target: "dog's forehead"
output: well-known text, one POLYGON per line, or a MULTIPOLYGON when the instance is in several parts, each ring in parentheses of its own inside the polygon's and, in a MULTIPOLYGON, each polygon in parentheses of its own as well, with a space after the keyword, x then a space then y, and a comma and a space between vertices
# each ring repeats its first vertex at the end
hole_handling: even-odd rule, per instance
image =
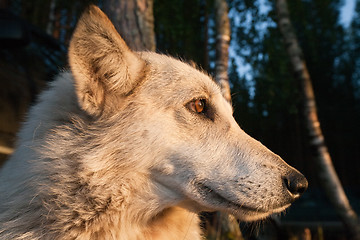
POLYGON ((219 87, 215 83, 207 74, 181 61, 168 56, 147 52, 145 53, 141 53, 141 57, 147 62, 149 69, 149 74, 148 85, 154 93, 160 92, 159 97, 163 95, 170 94, 174 97, 174 96, 180 100, 189 100, 189 98, 211 97, 215 95, 221 94, 219 87))

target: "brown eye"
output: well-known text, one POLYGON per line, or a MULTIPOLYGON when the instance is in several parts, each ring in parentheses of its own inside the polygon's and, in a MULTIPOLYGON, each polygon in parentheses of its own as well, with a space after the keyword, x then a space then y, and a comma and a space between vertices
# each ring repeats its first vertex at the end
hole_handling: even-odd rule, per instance
POLYGON ((205 108, 205 100, 203 99, 198 99, 191 101, 189 104, 190 109, 195 112, 198 113, 203 113, 205 108))

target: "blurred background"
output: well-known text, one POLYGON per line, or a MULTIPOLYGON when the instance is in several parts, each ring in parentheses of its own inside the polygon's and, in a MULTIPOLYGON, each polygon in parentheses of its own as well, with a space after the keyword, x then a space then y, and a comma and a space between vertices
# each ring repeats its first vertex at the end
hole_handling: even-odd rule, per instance
MULTIPOLYGON (((311 143, 306 125, 301 84, 293 70, 278 24, 279 15, 276 11, 275 0, 233 0, 223 2, 227 5, 226 14, 230 24, 230 37, 227 64, 228 81, 235 118, 243 129, 302 172, 309 179, 309 188, 305 195, 288 210, 285 216, 273 218, 262 224, 240 224, 242 235, 237 237, 221 229, 216 215, 204 215, 204 225, 207 229, 208 239, 350 239, 349 230, 331 201, 331 196, 325 194, 319 169, 314 158, 316 150, 311 143)), ((141 8, 150 4, 152 17, 150 23, 155 39, 147 49, 154 49, 158 52, 175 56, 186 61, 192 61, 215 77, 219 58, 217 47, 220 28, 217 24, 218 5, 216 0, 105 0, 101 1, 37 0, 0 0, 0 167, 13 151, 17 132, 29 107, 35 102, 38 95, 60 70, 67 69, 67 47, 78 18, 85 7, 92 3, 103 9, 115 23, 127 14, 123 7, 135 6, 141 8)), ((360 27, 360 0, 292 0, 287 2, 292 25, 311 79, 316 99, 318 115, 326 145, 332 158, 332 162, 352 207, 356 214, 360 213, 360 27)), ((131 40, 124 38, 130 46, 131 40)))

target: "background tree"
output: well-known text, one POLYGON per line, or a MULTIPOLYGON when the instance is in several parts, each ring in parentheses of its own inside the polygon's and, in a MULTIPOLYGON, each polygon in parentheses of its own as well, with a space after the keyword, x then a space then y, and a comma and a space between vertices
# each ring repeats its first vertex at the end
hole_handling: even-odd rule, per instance
POLYGON ((353 20, 351 24, 351 37, 352 43, 351 41, 352 47, 351 52, 353 52, 355 56, 357 56, 356 60, 354 64, 355 65, 354 70, 352 77, 352 84, 354 85, 355 93, 357 99, 360 99, 360 80, 359 82, 360 76, 360 57, 359 59, 360 53, 360 1, 358 0, 356 1, 355 14, 353 20))
MULTIPOLYGON (((311 198, 313 203, 319 200, 322 191, 318 187, 318 171, 309 160, 314 151, 309 147, 308 136, 304 130, 300 89, 293 73, 290 61, 281 42, 281 35, 277 28, 275 8, 272 1, 267 1, 263 4, 258 3, 264 1, 239 1, 233 0, 230 10, 236 12, 232 14, 232 25, 234 48, 246 67, 239 70, 242 74, 231 78, 233 87, 233 101, 235 108, 234 114, 237 120, 250 134, 281 155, 287 161, 304 172, 309 179, 310 187, 306 195, 311 198), (246 88, 249 94, 247 101, 246 88)), ((360 145, 356 139, 360 134, 359 101, 357 89, 359 85, 358 78, 352 78, 354 72, 359 71, 360 68, 350 61, 358 61, 360 55, 355 53, 355 46, 359 46, 360 41, 354 41, 350 51, 350 31, 343 25, 339 23, 339 17, 341 6, 341 1, 333 0, 321 0, 311 1, 293 0, 288 2, 294 26, 298 35, 299 42, 303 49, 305 59, 308 64, 310 75, 314 76, 313 81, 319 116, 328 146, 339 174, 349 193, 350 200, 354 200, 354 189, 359 183, 358 170, 360 166, 358 161, 360 145)), ((320 213, 328 200, 321 197, 322 205, 318 205, 320 213)), ((307 208, 302 212, 306 214, 307 208)), ((291 208, 290 213, 295 209, 291 208)), ((356 15, 353 20, 355 23, 356 15)))
MULTIPOLYGON (((229 78, 228 73, 229 51, 230 37, 231 39, 230 21, 228 15, 229 12, 228 7, 226 0, 215 0, 215 23, 216 29, 215 33, 216 39, 216 49, 215 72, 215 80, 220 87, 222 94, 227 101, 231 103, 231 96, 229 78)), ((224 239, 236 239, 238 240, 243 239, 237 220, 231 215, 219 212, 215 215, 216 217, 215 223, 218 227, 215 226, 216 232, 215 236, 208 236, 208 238, 213 239, 219 240, 224 239)))
POLYGON ((352 208, 349 202, 334 168, 332 162, 329 152, 325 143, 317 113, 315 97, 310 76, 300 47, 291 23, 286 0, 276 0, 276 8, 278 19, 278 26, 283 37, 287 52, 294 72, 296 77, 301 84, 304 104, 304 113, 307 124, 308 133, 310 137, 310 143, 316 152, 316 155, 314 159, 317 163, 319 176, 322 184, 327 194, 345 225, 348 231, 353 239, 360 239, 360 227, 357 215, 352 208))
POLYGON ((230 27, 230 23, 228 15, 228 6, 226 0, 215 0, 215 8, 216 14, 215 12, 216 28, 216 50, 215 73, 215 80, 221 88, 223 95, 228 102, 231 102, 230 83, 229 85, 228 70, 229 48, 231 32, 230 27))
POLYGON ((202 68, 206 70, 210 70, 208 52, 209 28, 209 18, 213 18, 211 10, 213 5, 212 0, 183 0, 179 1, 155 0, 154 2, 155 32, 158 52, 169 54, 173 56, 176 56, 184 60, 192 60, 202 68))
POLYGON ((131 49, 140 51, 143 50, 155 51, 156 47, 155 40, 154 25, 153 4, 153 0, 131 0, 127 1, 113 0, 103 0, 103 11, 107 14, 122 37, 124 38, 131 49))

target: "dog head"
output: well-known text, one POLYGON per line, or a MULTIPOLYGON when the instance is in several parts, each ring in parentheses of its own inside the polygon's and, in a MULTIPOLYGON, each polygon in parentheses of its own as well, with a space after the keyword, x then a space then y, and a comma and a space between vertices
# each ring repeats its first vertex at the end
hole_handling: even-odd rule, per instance
POLYGON ((138 169, 151 178, 155 187, 167 190, 162 198, 172 198, 169 202, 178 204, 195 211, 218 210, 229 212, 246 221, 264 218, 271 214, 283 211, 307 189, 307 182, 305 177, 257 141, 246 134, 238 125, 232 116, 232 107, 223 97, 219 88, 208 75, 183 62, 167 56, 149 52, 134 52, 129 49, 106 16, 97 8, 92 6, 84 13, 77 26, 70 44, 69 55, 70 67, 74 78, 79 105, 95 121, 112 121, 113 129, 105 131, 116 136, 110 144, 115 145, 118 150, 112 156, 112 166, 125 159, 137 162, 138 169))

